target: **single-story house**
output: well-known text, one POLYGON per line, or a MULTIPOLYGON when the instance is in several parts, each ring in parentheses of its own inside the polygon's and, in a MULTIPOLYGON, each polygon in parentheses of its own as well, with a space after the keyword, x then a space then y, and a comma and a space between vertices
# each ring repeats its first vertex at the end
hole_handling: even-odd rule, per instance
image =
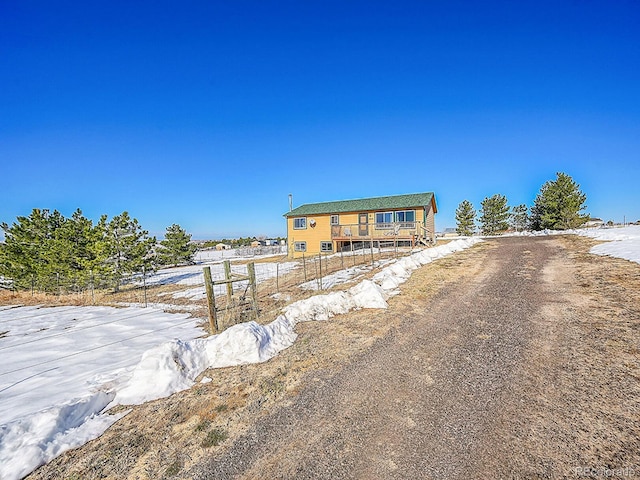
POLYGON ((591 218, 582 226, 586 228, 600 227, 604 225, 604 221, 602 219, 598 218, 591 218))
POLYGON ((421 193, 318 203, 302 205, 286 213, 289 256, 294 258, 321 253, 329 253, 370 246, 399 245, 414 246, 418 244, 428 245, 435 242, 435 214, 437 210, 434 192, 421 193))
POLYGON ((451 238, 458 237, 459 235, 456 228, 448 227, 450 228, 445 228, 443 232, 442 233, 437 236, 439 236, 443 238, 451 238))

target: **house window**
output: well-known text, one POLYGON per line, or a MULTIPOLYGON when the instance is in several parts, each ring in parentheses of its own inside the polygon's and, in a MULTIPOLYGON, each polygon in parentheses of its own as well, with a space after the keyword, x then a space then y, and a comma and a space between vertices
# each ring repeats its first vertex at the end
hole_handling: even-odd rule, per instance
POLYGON ((299 218, 294 218, 294 229, 306 229, 306 217, 301 217, 299 218))
POLYGON ((330 241, 321 241, 320 244, 320 248, 321 252, 333 252, 333 243, 330 241))
POLYGON ((302 241, 298 242, 294 242, 294 251, 297 252, 306 252, 307 250, 307 246, 306 241, 302 241))
POLYGON ((379 229, 392 228, 393 216, 393 212, 378 212, 375 214, 375 218, 376 228, 379 229))
POLYGON ((415 210, 408 210, 406 211, 399 211, 395 212, 395 221, 402 224, 401 225, 402 228, 413 228, 415 221, 415 210))
POLYGON ((331 225, 339 225, 339 215, 331 215, 330 222, 331 225))

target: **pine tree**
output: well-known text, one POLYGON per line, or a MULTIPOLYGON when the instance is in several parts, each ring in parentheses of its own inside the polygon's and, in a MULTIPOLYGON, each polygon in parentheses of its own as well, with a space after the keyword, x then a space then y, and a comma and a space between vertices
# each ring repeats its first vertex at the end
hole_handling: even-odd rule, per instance
POLYGON ((456 224, 456 231, 459 235, 470 236, 475 232, 475 222, 476 212, 472 204, 468 200, 464 200, 459 205, 455 212, 456 224))
MULTIPOLYGON (((17 217, 16 221, 10 226, 6 223, 2 223, 1 227, 5 235, 5 241, 0 246, 0 274, 14 281, 14 285, 20 288, 27 288, 32 282, 44 277, 48 269, 46 252, 52 236, 52 215, 48 210, 33 209, 29 217, 21 216, 17 217)), ((55 212, 55 216, 60 215, 55 212)))
POLYGON ((528 226, 529 222, 528 208, 525 204, 521 204, 513 207, 510 216, 510 225, 517 231, 523 231, 528 226))
POLYGON ((536 198, 532 208, 531 223, 534 230, 550 229, 559 230, 576 228, 584 224, 589 219, 589 215, 579 213, 586 209, 586 195, 580 190, 579 186, 569 175, 559 172, 555 181, 549 181, 544 184, 536 198))
POLYGON ((485 235, 494 235, 508 229, 509 209, 506 196, 497 194, 485 199, 481 202, 480 218, 479 219, 481 226, 482 233, 485 235))
POLYGON ((117 286, 123 275, 142 272, 143 268, 147 271, 152 271, 154 267, 154 246, 156 242, 155 237, 148 237, 148 232, 142 229, 137 219, 133 218, 133 220, 126 211, 119 215, 114 217, 106 225, 105 237, 107 261, 111 266, 111 271, 117 286))
POLYGON ((43 250, 45 255, 50 273, 55 273, 66 276, 75 277, 86 269, 92 256, 89 250, 91 240, 92 222, 83 216, 81 210, 77 209, 69 219, 56 212, 50 217, 51 237, 43 250))
POLYGON ((198 246, 191 244, 191 235, 189 234, 176 223, 166 228, 165 239, 160 242, 160 247, 158 253, 159 263, 163 265, 171 265, 175 266, 186 263, 188 264, 193 263, 193 258, 198 246))

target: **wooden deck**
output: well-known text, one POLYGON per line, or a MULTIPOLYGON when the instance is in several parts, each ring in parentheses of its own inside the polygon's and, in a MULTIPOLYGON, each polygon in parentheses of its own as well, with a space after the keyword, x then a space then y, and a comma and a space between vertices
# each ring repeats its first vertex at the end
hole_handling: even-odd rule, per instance
POLYGON ((431 241, 426 230, 421 222, 409 222, 405 223, 366 224, 344 225, 332 225, 331 230, 333 241, 343 244, 348 243, 371 243, 378 244, 385 243, 389 244, 398 243, 409 243, 414 246, 420 243, 426 245, 431 241))

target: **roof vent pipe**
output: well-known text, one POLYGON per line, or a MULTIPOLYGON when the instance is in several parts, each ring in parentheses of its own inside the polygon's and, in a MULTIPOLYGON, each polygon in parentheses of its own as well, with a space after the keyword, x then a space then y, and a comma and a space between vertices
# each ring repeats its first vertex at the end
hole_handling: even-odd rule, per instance
POLYGON ((293 198, 292 194, 289 194, 289 211, 292 211, 293 207, 292 209, 293 202, 293 198))

